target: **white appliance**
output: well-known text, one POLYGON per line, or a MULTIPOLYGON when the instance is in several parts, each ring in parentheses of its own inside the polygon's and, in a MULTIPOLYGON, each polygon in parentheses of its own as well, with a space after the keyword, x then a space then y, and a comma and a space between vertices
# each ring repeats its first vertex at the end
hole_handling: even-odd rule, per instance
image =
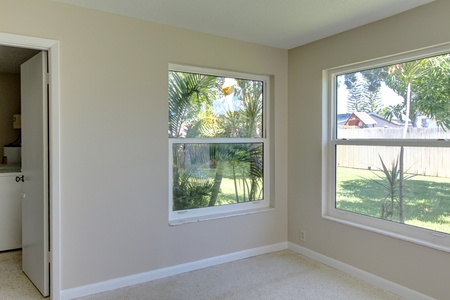
POLYGON ((20 164, 21 162, 21 147, 19 146, 4 146, 3 149, 3 156, 7 158, 6 159, 7 164, 20 164))
POLYGON ((21 176, 21 173, 0 173, 0 251, 22 248, 22 209, 21 200, 22 202, 21 193, 22 183, 16 182, 16 176, 21 176))

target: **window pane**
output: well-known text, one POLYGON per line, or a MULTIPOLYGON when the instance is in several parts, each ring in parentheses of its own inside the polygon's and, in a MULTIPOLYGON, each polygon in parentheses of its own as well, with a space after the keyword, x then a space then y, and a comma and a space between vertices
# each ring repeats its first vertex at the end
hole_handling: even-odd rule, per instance
POLYGON ((337 138, 377 138, 388 139, 392 138, 425 139, 448 138, 448 134, 438 128, 450 128, 450 75, 450 55, 446 54, 397 64, 340 75, 336 77, 336 118, 337 138), (426 129, 434 129, 430 132, 426 129))
POLYGON ((181 72, 169 71, 169 121, 168 128, 169 138, 262 138, 263 126, 263 81, 223 77, 181 72))
POLYGON ((390 221, 407 224, 450 234, 450 149, 433 147, 402 147, 374 146, 347 146, 337 145, 336 150, 336 208, 390 221))
POLYGON ((209 144, 187 143, 174 143, 173 148, 173 180, 172 184, 173 190, 173 211, 246 202, 252 201, 263 200, 263 143, 231 143, 223 144, 217 143, 209 144))

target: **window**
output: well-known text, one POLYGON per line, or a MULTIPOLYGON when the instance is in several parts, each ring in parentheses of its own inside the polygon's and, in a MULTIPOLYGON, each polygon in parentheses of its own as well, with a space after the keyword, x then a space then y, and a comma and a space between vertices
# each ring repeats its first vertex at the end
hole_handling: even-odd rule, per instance
POLYGON ((324 71, 326 85, 324 89, 324 133, 323 206, 322 217, 446 251, 450 250, 450 44, 390 57, 324 71))
POLYGON ((269 143, 267 134, 268 120, 266 95, 268 95, 268 77, 183 66, 170 64, 168 78, 169 110, 168 125, 169 147, 169 222, 173 225, 188 222, 258 211, 269 206, 268 194, 269 170, 269 143))

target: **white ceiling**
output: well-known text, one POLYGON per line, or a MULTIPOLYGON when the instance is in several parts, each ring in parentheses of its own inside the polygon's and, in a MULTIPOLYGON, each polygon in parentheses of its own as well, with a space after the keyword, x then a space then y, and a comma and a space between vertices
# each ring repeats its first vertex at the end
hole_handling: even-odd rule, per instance
POLYGON ((220 0, 85 0, 53 0, 56 1, 132 17, 158 23, 170 25, 216 35, 284 49, 289 49, 345 31, 356 27, 382 19, 433 1, 435 0, 220 0))
MULTIPOLYGON (((289 49, 369 23, 385 18, 435 0, 221 0, 73 0, 53 0, 56 1, 99 10, 197 31, 284 49, 289 49)), ((0 72, 11 73, 19 73, 21 64, 37 52, 33 50, 0 46, 0 72)))

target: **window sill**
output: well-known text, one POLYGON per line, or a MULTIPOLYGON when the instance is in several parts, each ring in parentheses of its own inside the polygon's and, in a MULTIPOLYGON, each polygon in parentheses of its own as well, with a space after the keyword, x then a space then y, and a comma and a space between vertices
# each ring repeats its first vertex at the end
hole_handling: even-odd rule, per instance
MULTIPOLYGON (((435 249, 441 251, 445 252, 450 253, 450 247, 446 245, 435 243, 431 241, 427 241, 419 238, 383 229, 355 222, 350 221, 327 215, 324 215, 323 218, 329 220, 343 224, 355 227, 361 229, 366 230, 384 235, 405 241, 413 243, 435 249)), ((445 235, 435 235, 433 236, 445 239, 446 237, 445 235)), ((431 232, 430 235, 433 235, 431 232)))
POLYGON ((276 208, 270 207, 265 207, 267 208, 263 208, 247 210, 236 212, 217 214, 201 216, 174 220, 169 220, 169 226, 177 226, 192 223, 207 221, 226 218, 234 217, 253 214, 258 213, 272 211, 276 208))

